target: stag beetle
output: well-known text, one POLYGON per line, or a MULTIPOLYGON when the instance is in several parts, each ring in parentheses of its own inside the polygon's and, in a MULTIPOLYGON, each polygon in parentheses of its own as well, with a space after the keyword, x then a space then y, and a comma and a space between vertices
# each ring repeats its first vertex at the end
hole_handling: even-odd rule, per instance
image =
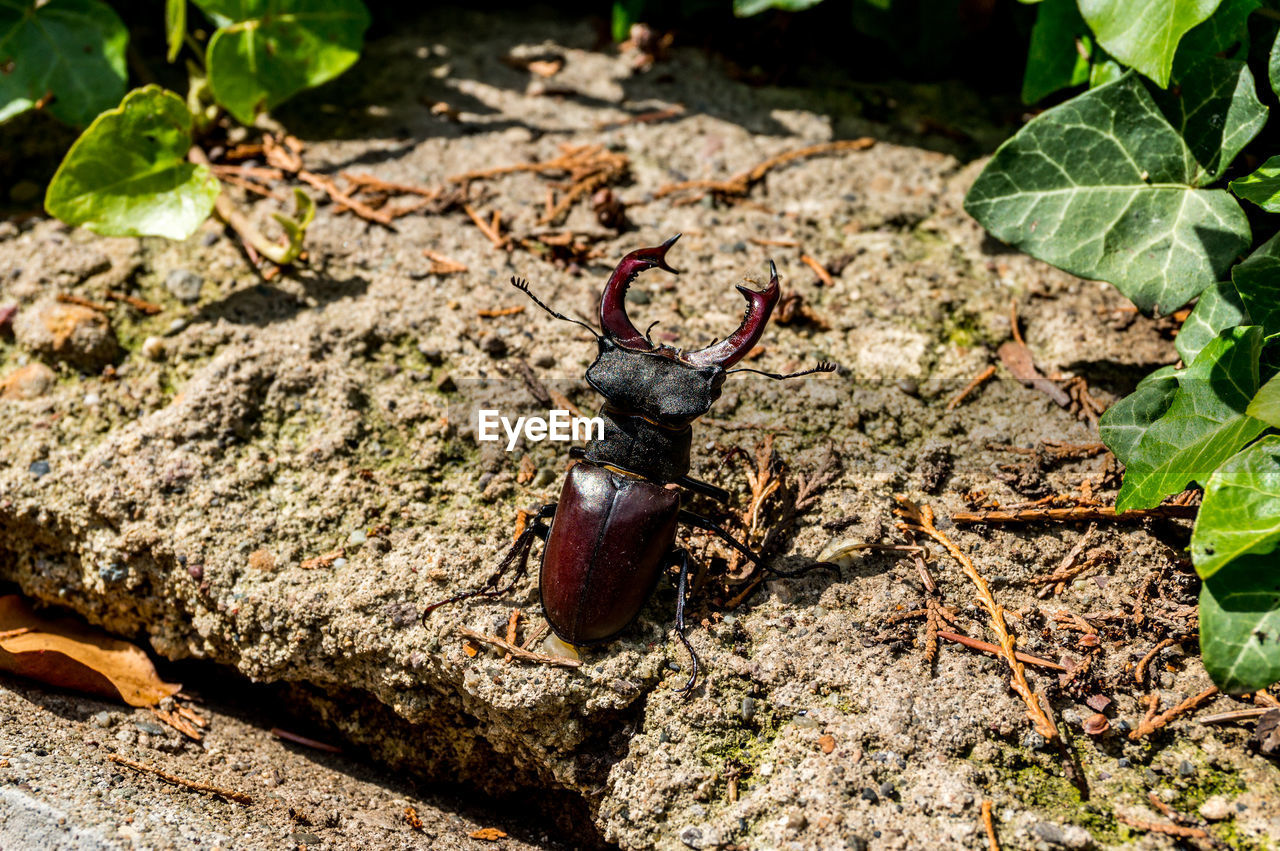
POLYGON ((710 520, 681 507, 681 488, 724 502, 730 497, 725 489, 689 477, 692 422, 711 409, 729 372, 752 372, 777 380, 836 370, 832 363, 785 375, 750 369, 730 369, 757 344, 780 294, 776 268, 770 260, 770 282, 761 292, 737 286, 749 303, 741 325, 729 338, 691 353, 654 342, 631 324, 624 305, 626 290, 640 272, 655 268, 679 275, 664 259, 680 233, 660 245, 634 250, 622 259, 605 285, 598 313, 603 335, 585 323, 556 312, 530 292, 528 282, 514 277, 511 282, 552 317, 578 324, 592 333, 598 344, 598 356, 585 375, 590 386, 603 397, 604 438, 570 452, 581 461, 569 470, 558 502, 540 507, 497 568, 480 588, 428 605, 422 619, 441 606, 476 597, 496 597, 509 592, 526 570, 535 537, 544 542, 539 585, 544 615, 555 634, 569 644, 582 646, 607 642, 629 626, 652 594, 661 574, 672 565, 679 568, 674 630, 692 659, 691 674, 682 692, 692 689, 698 676, 698 660, 685 635, 684 610, 691 562, 687 551, 674 545, 679 521, 713 532, 753 563, 780 577, 805 573, 762 566, 761 557, 710 520))

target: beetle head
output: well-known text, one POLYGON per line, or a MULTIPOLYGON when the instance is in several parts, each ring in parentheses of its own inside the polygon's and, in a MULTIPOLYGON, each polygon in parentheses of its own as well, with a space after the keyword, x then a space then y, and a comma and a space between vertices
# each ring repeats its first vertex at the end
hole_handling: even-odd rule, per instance
POLYGON ((617 408, 643 415, 657 422, 678 427, 707 412, 720 393, 727 370, 743 358, 759 341, 780 293, 776 269, 771 260, 769 285, 761 292, 738 286, 749 304, 739 328, 724 340, 691 353, 665 345, 655 345, 632 325, 625 308, 626 290, 639 273, 654 267, 677 274, 666 262, 666 254, 679 237, 679 233, 659 246, 642 248, 627 254, 612 273, 601 296, 600 319, 604 334, 600 339, 600 354, 587 373, 588 382, 617 408))

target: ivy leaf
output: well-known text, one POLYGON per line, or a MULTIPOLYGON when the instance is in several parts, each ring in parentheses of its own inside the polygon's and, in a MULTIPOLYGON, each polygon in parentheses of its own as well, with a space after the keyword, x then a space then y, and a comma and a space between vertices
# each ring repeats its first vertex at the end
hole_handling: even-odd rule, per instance
POLYGON ((187 0, 166 0, 165 13, 167 49, 167 61, 173 63, 181 49, 186 31, 186 24, 187 0))
POLYGON ((772 8, 790 12, 800 11, 818 4, 822 0, 733 0, 733 12, 736 17, 750 17, 772 8))
POLYGON ((1232 279, 1253 322, 1262 325, 1267 337, 1280 331, 1280 235, 1276 235, 1258 248, 1247 258, 1232 269, 1232 279))
POLYGON ((1201 652, 1206 669, 1216 684, 1226 693, 1242 693, 1261 689, 1280 679, 1280 554, 1273 552, 1266 555, 1250 555, 1239 558, 1203 582, 1200 597, 1201 652))
MULTIPOLYGON (((1178 50, 1189 50, 1207 54, 1224 54, 1231 51, 1239 44, 1248 44, 1248 17, 1263 5, 1257 0, 1223 0, 1214 13, 1206 20, 1189 31, 1182 39, 1178 50)), ((1243 55, 1234 58, 1244 59, 1243 55)))
POLYGON ((1089 83, 1090 88, 1097 88, 1119 79, 1124 76, 1125 70, 1123 66, 1108 55, 1099 47, 1095 45, 1094 50, 1095 56, 1091 64, 1089 83))
POLYGON ((1270 84, 1274 93, 1280 96, 1280 33, 1278 33, 1270 51, 1268 63, 1268 75, 1270 84))
POLYGON ((1250 201, 1268 212, 1280 212, 1280 156, 1273 156, 1252 173, 1231 181, 1228 186, 1237 197, 1250 201))
POLYGON ((1121 463, 1128 464, 1132 457, 1133 450, 1137 446, 1146 430, 1168 410, 1177 389, 1176 368, 1171 365, 1158 369, 1145 377, 1137 386, 1133 392, 1107 409, 1099 419, 1099 430, 1102 440, 1121 463))
POLYGON ((1247 409, 1248 415, 1264 422, 1273 427, 1280 428, 1280 375, 1272 377, 1257 393, 1247 409))
POLYGON ((1180 50, 1173 66, 1173 87, 1168 91, 1157 91, 1152 94, 1170 122, 1183 138, 1200 165, 1201 171, 1192 181, 1198 185, 1216 181, 1247 143, 1254 138, 1266 122, 1268 110, 1257 97, 1254 78, 1245 62, 1194 51, 1180 50))
POLYGON ((1232 260, 1249 245, 1250 228, 1241 208, 1226 191, 1197 189, 1201 170, 1187 144, 1163 116, 1140 79, 1132 71, 1119 80, 1087 92, 1040 114, 1001 146, 970 189, 964 208, 997 238, 1073 274, 1111 282, 1144 311, 1176 309, 1210 284, 1225 279, 1232 260))
POLYGON ((1273 551, 1280 540, 1280 436, 1270 434, 1228 459, 1209 477, 1191 540, 1191 553, 1197 571, 1203 579, 1210 577, 1238 557, 1250 554, 1262 555, 1273 551))
POLYGON ((1182 491, 1190 481, 1205 482, 1220 464, 1267 428, 1265 424, 1244 413, 1258 387, 1262 329, 1254 325, 1230 329, 1204 347, 1190 366, 1177 374, 1178 388, 1166 413, 1146 429, 1136 447, 1130 450, 1122 486, 1116 502, 1117 510, 1154 507, 1167 495, 1182 491))
POLYGON ((1139 71, 1164 89, 1168 84, 1175 53, 1181 37, 1194 27, 1209 18, 1222 0, 1079 0, 1080 12, 1106 50, 1124 64, 1139 71))
POLYGON ((1178 332, 1174 342, 1177 350, 1184 363, 1192 363, 1201 350, 1224 330, 1235 326, 1252 324, 1238 293, 1231 282, 1218 282, 1206 288, 1178 332))
POLYGON ((1032 104, 1061 89, 1082 84, 1088 81, 1090 70, 1088 50, 1083 56, 1077 44, 1091 45, 1088 28, 1080 16, 1075 0, 1043 0, 1039 6, 1035 23, 1032 30, 1021 96, 1024 103, 1032 104))
POLYGON ((198 6, 214 20, 230 20, 216 31, 208 44, 206 61, 210 87, 216 100, 243 124, 252 123, 257 113, 275 106, 301 91, 321 84, 341 74, 358 59, 364 32, 370 23, 369 12, 360 0, 196 0, 198 6))
POLYGON ((221 187, 205 166, 191 164, 185 159, 191 144, 192 115, 180 97, 154 85, 131 91, 116 109, 102 113, 73 144, 51 181, 44 204, 50 214, 71 225, 82 225, 102 235, 121 236, 159 235, 179 240, 189 236, 208 216, 221 187))
POLYGON ((52 94, 46 109, 58 119, 74 126, 87 125, 97 114, 118 102, 126 87, 125 53, 129 32, 112 9, 98 0, 51 0, 43 5, 17 0, 0 0, 0 122, 34 107, 36 103, 52 94))

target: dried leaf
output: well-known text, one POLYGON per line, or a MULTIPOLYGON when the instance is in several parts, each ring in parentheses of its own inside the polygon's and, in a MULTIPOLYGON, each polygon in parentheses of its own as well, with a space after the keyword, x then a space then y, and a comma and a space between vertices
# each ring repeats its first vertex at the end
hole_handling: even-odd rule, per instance
POLYGON ((472 832, 469 836, 476 839, 487 841, 495 841, 507 837, 507 833, 495 828, 484 828, 472 832))
POLYGON ((59 687, 121 700, 132 706, 151 706, 181 690, 181 685, 162 682, 146 653, 134 645, 114 638, 73 618, 48 618, 37 615, 26 600, 17 595, 0 596, 0 633, 27 630, 0 639, 0 669, 59 687))

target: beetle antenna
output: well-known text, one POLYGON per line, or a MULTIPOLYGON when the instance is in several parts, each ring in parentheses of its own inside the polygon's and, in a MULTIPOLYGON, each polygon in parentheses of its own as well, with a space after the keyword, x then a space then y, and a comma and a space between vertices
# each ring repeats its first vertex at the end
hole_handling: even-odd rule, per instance
POLYGON ((747 372, 761 375, 773 379, 782 380, 804 376, 809 374, 838 371, 839 366, 832 362, 820 362, 816 367, 787 374, 772 373, 748 368, 741 368, 729 370, 727 374, 747 372))
POLYGON ((585 322, 566 316, 552 309, 531 292, 527 280, 513 276, 511 280, 512 285, 524 292, 533 302, 555 318, 574 323, 586 329, 598 340, 602 339, 600 334, 593 328, 585 322))

